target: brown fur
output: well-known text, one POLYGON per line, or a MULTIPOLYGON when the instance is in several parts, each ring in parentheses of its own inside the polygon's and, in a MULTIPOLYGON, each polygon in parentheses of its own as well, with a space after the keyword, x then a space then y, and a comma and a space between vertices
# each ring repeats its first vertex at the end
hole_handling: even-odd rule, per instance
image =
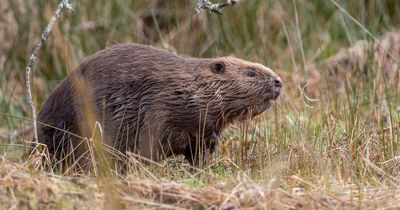
MULTIPOLYGON (((104 143, 115 148, 123 153, 130 151, 156 161, 172 155, 183 154, 192 163, 197 162, 199 158, 192 155, 198 145, 199 139, 205 144, 205 149, 212 153, 222 132, 230 123, 251 118, 261 113, 270 106, 270 101, 278 97, 282 83, 280 79, 274 72, 260 64, 248 62, 234 57, 223 57, 211 59, 184 58, 165 51, 147 46, 132 44, 123 44, 114 46, 98 52, 87 59, 54 90, 41 109, 38 118, 39 122, 69 131, 84 137, 91 137, 90 133, 86 133, 80 127, 81 121, 85 120, 79 100, 78 94, 73 84, 73 74, 83 82, 94 106, 94 112, 103 129, 103 139, 104 143)), ((50 153, 58 160, 63 158, 82 141, 78 138, 42 124, 39 128, 39 141, 47 145, 50 153)), ((86 151, 73 152, 75 160, 86 151)))

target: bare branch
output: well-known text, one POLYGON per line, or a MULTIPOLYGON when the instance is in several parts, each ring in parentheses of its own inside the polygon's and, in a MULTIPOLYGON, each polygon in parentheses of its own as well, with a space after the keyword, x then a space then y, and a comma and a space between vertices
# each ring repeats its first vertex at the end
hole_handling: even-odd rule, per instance
POLYGON ((31 80, 30 82, 31 73, 33 66, 36 62, 39 51, 44 44, 46 40, 47 40, 51 30, 58 17, 60 17, 61 11, 65 8, 71 11, 73 10, 72 6, 69 2, 69 0, 61 0, 61 1, 57 7, 55 13, 50 20, 49 23, 45 29, 42 33, 40 41, 39 41, 31 55, 29 59, 28 63, 26 67, 26 83, 27 87, 28 101, 30 105, 32 113, 33 124, 34 134, 34 140, 37 144, 38 142, 37 125, 37 120, 35 108, 32 95, 31 86, 31 80))
POLYGON ((224 0, 223 2, 217 3, 213 3, 208 0, 198 0, 197 4, 195 8, 196 13, 200 13, 202 8, 203 9, 210 11, 208 12, 213 12, 222 15, 222 9, 227 6, 235 5, 240 0, 224 0))

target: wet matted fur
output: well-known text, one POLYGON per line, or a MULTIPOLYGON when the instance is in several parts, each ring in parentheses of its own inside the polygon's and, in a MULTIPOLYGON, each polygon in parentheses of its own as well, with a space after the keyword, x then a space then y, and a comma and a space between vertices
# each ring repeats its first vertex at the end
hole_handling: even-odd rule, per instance
POLYGON ((258 115, 270 107, 270 102, 278 97, 282 84, 281 79, 270 69, 262 65, 231 57, 223 57, 206 59, 182 57, 160 49, 136 44, 124 44, 114 46, 98 52, 88 58, 53 91, 41 109, 38 116, 39 122, 52 126, 39 125, 39 141, 47 145, 49 152, 55 160, 65 160, 66 156, 74 157, 72 161, 86 159, 87 147, 80 147, 83 140, 65 131, 89 138, 93 135, 84 128, 86 117, 82 107, 82 100, 87 100, 91 102, 96 121, 100 123, 103 133, 102 140, 104 144, 112 147, 124 154, 128 151, 138 154, 143 157, 157 161, 169 156, 183 154, 190 163, 197 163, 201 154, 213 152, 223 130, 232 122, 245 120, 258 115), (81 81, 84 87, 77 91, 73 80, 81 81), (198 149, 199 145, 203 145, 201 152, 194 154, 198 149))

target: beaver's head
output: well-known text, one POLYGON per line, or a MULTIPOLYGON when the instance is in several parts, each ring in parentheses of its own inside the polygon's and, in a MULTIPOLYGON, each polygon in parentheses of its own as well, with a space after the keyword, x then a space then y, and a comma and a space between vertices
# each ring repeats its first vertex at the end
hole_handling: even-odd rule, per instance
POLYGON ((208 115, 224 121, 229 122, 236 120, 244 120, 255 116, 261 113, 270 107, 271 101, 276 99, 279 95, 282 87, 282 82, 279 76, 270 69, 260 64, 246 61, 232 57, 222 57, 214 59, 206 59, 197 70, 195 76, 195 83, 197 90, 195 96, 196 100, 202 102, 201 106, 207 109, 208 115))

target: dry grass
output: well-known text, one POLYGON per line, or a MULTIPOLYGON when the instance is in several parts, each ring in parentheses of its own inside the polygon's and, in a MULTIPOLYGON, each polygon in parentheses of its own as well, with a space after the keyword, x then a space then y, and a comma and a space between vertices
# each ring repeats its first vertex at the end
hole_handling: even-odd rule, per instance
MULTIPOLYGON (((215 180, 210 184, 193 187, 185 184, 166 179, 157 180, 132 176, 117 181, 113 180, 107 180, 115 185, 116 194, 120 199, 119 205, 127 209, 147 208, 152 209, 182 209, 190 208, 201 209, 205 208, 212 209, 241 209, 245 208, 258 209, 389 209, 400 208, 400 189, 393 186, 378 185, 361 187, 343 180, 324 180, 319 177, 312 182, 307 182, 296 176, 287 177, 277 180, 273 179, 266 183, 256 183, 244 175, 229 183, 220 180, 215 180)), ((22 165, 2 160, 0 164, 0 208, 5 209, 92 209, 104 208, 105 198, 110 191, 102 189, 98 179, 84 176, 74 177, 57 176, 51 173, 33 171, 22 165)))

